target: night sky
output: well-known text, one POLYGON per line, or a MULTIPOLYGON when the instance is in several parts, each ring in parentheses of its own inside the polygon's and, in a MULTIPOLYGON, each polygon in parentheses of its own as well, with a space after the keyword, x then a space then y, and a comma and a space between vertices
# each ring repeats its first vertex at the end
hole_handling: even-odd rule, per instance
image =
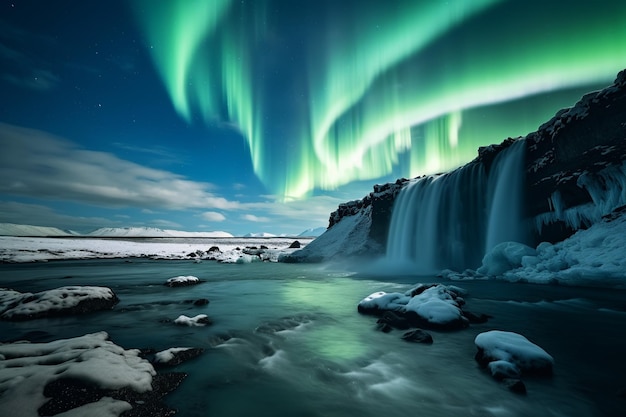
POLYGON ((328 215, 339 203, 365 196, 374 184, 452 169, 474 158, 478 147, 532 132, 561 108, 573 105, 582 94, 610 84, 619 70, 626 68, 626 4, 623 0, 591 1, 531 0, 341 0, 262 0, 21 1, 0 1, 0 222, 51 226, 85 232, 101 227, 145 226, 192 231, 224 230, 237 235, 253 232, 297 234, 308 228, 327 225, 328 215))

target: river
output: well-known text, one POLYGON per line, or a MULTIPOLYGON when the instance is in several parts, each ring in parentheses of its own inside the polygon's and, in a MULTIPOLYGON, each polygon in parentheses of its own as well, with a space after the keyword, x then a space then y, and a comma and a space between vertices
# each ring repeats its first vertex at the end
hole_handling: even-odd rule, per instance
POLYGON ((206 349, 203 356, 173 368, 190 374, 177 391, 164 398, 167 404, 179 410, 178 416, 286 416, 462 416, 624 416, 626 400, 616 395, 626 384, 626 303, 623 291, 593 288, 575 288, 490 281, 454 282, 468 291, 467 310, 494 316, 489 322, 453 332, 432 331, 433 345, 412 344, 401 340, 402 331, 377 332, 374 317, 357 314, 356 305, 364 297, 375 291, 405 291, 418 282, 435 282, 433 277, 398 276, 388 277, 357 273, 322 265, 269 263, 233 264, 204 262, 119 259, 0 265, 0 286, 31 292, 71 285, 98 285, 111 287, 122 301, 112 310, 83 316, 0 323, 0 341, 26 337, 41 342, 106 330, 113 342, 126 348, 200 347, 206 349), (555 357, 555 371, 553 377, 523 377, 528 392, 525 396, 512 393, 492 379, 474 360, 476 334, 493 329, 519 332, 555 357), (215 323, 206 327, 180 327, 171 322, 180 315, 207 314, 215 323), (194 275, 205 281, 198 286, 171 289, 162 285, 168 278, 180 275, 194 275), (184 301, 208 297, 210 304, 198 307, 184 301))

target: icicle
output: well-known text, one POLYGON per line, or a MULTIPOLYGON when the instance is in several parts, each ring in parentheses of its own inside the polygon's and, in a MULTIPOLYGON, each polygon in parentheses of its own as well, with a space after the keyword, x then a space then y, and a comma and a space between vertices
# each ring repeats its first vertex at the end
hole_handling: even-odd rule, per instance
POLYGON ((608 167, 595 174, 587 173, 581 174, 577 181, 578 186, 585 189, 590 195, 592 202, 574 207, 566 208, 558 191, 552 194, 549 202, 551 211, 535 217, 535 227, 538 232, 542 232, 543 226, 558 221, 562 221, 570 228, 574 230, 586 228, 600 220, 604 216, 619 207, 626 205, 626 161, 620 165, 608 167))

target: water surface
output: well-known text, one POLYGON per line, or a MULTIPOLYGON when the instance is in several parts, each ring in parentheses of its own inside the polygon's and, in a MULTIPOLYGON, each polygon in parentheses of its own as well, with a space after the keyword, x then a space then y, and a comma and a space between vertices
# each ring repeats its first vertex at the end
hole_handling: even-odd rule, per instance
POLYGON ((111 287, 121 300, 114 310, 77 317, 35 320, 21 323, 0 322, 0 340, 27 337, 40 342, 105 330, 116 344, 129 348, 205 347, 203 356, 173 369, 190 374, 178 391, 165 398, 183 416, 387 416, 624 416, 626 401, 616 395, 626 384, 626 336, 626 304, 623 291, 484 281, 453 283, 468 290, 467 308, 473 312, 493 315, 493 320, 458 332, 432 332, 434 345, 404 343, 401 330, 386 334, 375 330, 375 318, 357 314, 357 302, 374 291, 404 291, 417 282, 435 282, 436 278, 398 276, 393 278, 354 274, 318 265, 259 263, 239 265, 204 262, 137 260, 99 260, 0 265, 0 285, 23 291, 38 291, 66 285, 102 285, 111 287), (490 378, 473 360, 476 349, 472 341, 479 332, 495 329, 519 332, 549 352, 557 361, 553 378, 524 378, 529 393, 525 396, 513 394, 490 378), (215 324, 206 328, 179 327, 170 322, 180 315, 208 314, 215 324), (176 275, 194 275, 206 281, 194 287, 167 288, 162 283, 176 275), (198 307, 185 301, 208 297, 210 305, 198 307))

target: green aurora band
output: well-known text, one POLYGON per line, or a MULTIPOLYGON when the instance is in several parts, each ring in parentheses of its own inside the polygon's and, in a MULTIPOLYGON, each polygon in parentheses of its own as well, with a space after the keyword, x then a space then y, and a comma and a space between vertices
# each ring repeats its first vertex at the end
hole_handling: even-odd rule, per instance
POLYGON ((139 0, 134 9, 151 45, 151 53, 176 111, 191 124, 199 116, 206 124, 235 123, 247 141, 255 173, 271 191, 284 200, 303 198, 319 190, 331 190, 354 181, 427 174, 454 168, 475 157, 477 147, 533 131, 562 107, 570 106, 585 92, 608 84, 626 64, 626 1, 606 1, 599 5, 589 1, 470 0, 322 1, 263 0, 246 2, 226 0, 176 0, 157 2, 139 0))

